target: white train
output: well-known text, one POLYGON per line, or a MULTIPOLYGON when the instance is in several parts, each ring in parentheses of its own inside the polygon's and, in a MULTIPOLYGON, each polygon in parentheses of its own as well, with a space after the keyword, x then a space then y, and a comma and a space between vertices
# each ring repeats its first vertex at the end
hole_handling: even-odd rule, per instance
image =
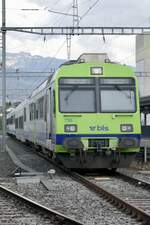
POLYGON ((43 148, 51 149, 51 143, 49 138, 50 128, 51 127, 47 125, 51 122, 47 119, 50 118, 50 80, 52 79, 47 79, 49 80, 44 81, 41 85, 34 90, 29 98, 26 99, 20 104, 10 112, 8 113, 7 118, 7 131, 8 135, 10 135, 14 136, 19 140, 23 142, 31 142, 40 147, 45 147, 43 148))

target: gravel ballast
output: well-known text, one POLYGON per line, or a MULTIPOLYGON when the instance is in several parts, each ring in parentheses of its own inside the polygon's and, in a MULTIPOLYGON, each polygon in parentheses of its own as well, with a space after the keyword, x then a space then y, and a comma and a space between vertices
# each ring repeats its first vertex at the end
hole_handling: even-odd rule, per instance
MULTIPOLYGON (((27 166, 33 169, 38 172, 44 173, 40 177, 41 182, 35 183, 33 182, 17 183, 16 179, 12 178, 12 180, 1 180, 1 184, 33 200, 45 206, 60 212, 77 220, 81 222, 86 225, 124 225, 138 225, 142 224, 124 213, 120 211, 105 200, 89 190, 85 187, 79 183, 73 180, 69 177, 63 173, 61 174, 56 169, 56 173, 51 180, 47 173, 47 171, 54 167, 49 162, 39 156, 33 151, 31 147, 26 146, 18 141, 8 138, 8 145, 19 160, 27 166), (48 187, 45 187, 44 182, 42 184, 42 180, 48 182, 48 187)), ((32 178, 28 180, 32 181, 32 178)))
POLYGON ((139 221, 139 223, 134 219, 127 215, 123 213, 101 198, 94 193, 93 193, 85 187, 75 181, 74 181, 69 178, 64 177, 60 179, 58 178, 49 179, 49 190, 42 184, 36 184, 17 185, 14 183, 5 183, 5 187, 6 186, 19 193, 47 207, 49 207, 82 222, 86 225, 111 225, 113 224, 118 225, 122 224, 129 225, 141 224, 139 221))

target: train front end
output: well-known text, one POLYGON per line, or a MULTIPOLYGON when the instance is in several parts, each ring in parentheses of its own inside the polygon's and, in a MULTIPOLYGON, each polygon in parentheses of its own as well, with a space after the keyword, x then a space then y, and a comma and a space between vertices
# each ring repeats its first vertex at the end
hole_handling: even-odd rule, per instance
POLYGON ((75 63, 68 65, 63 65, 60 69, 55 80, 56 98, 55 141, 55 155, 67 168, 109 168, 128 167, 138 151, 140 147, 140 135, 141 131, 140 126, 140 120, 139 101, 137 81, 131 68, 122 65, 111 63, 106 60, 103 62, 96 61, 92 62, 90 61, 86 62, 83 59, 75 63))

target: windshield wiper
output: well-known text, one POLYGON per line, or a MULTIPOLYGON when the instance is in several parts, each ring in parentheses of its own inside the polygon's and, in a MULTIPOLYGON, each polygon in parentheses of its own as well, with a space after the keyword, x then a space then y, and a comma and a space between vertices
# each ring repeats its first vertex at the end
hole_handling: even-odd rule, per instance
POLYGON ((115 84, 114 87, 119 91, 125 96, 129 99, 131 100, 131 93, 130 95, 126 94, 128 93, 122 92, 122 90, 119 86, 115 84))
POLYGON ((65 100, 67 103, 69 98, 75 90, 77 90, 78 86, 74 86, 68 94, 66 95, 65 100))

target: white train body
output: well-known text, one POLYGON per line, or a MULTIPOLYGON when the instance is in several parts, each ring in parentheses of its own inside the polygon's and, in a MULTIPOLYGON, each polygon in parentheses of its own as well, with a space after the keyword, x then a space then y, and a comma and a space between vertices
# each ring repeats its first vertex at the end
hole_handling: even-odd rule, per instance
POLYGON ((49 135, 50 129, 48 125, 50 124, 50 108, 49 110, 50 104, 50 81, 46 80, 37 88, 33 91, 31 96, 7 114, 7 133, 10 135, 14 136, 19 140, 23 142, 27 141, 33 143, 38 146, 45 147, 43 148, 51 149, 51 142, 49 138, 49 135))

